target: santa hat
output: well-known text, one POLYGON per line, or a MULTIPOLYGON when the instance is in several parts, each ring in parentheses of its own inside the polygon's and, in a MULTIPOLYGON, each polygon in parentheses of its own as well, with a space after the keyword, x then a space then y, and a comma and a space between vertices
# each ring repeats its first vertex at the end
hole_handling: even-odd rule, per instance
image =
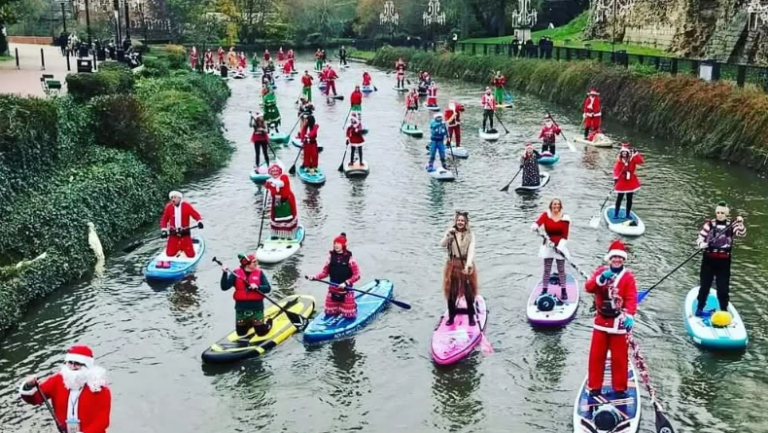
POLYGON ((94 368, 94 359, 92 350, 88 346, 82 345, 73 345, 67 352, 65 356, 65 362, 73 362, 85 365, 87 369, 88 368, 94 368))
POLYGON ((356 125, 360 122, 359 121, 356 116, 352 116, 350 119, 350 123, 354 125, 356 125))
POLYGON ((617 256, 624 258, 626 260, 628 256, 626 250, 626 248, 622 242, 618 240, 614 240, 611 244, 608 252, 605 257, 605 261, 610 261, 611 258, 617 256))
POLYGON ((528 149, 533 149, 533 144, 531 142, 527 142, 525 145, 525 149, 527 150, 528 149))
POLYGON ((551 116, 548 114, 544 116, 544 120, 546 121, 547 120, 552 120, 551 116))
POLYGON ((347 250, 346 249, 347 245, 347 239, 346 235, 343 231, 340 235, 335 238, 333 242, 334 244, 338 243, 342 245, 343 249, 347 250))
POLYGON ((172 198, 177 197, 180 199, 184 198, 183 197, 182 193, 178 191, 171 191, 169 194, 169 199, 174 199, 172 198))
POLYGON ((256 263, 258 262, 255 254, 251 253, 247 255, 241 254, 238 255, 238 256, 240 263, 241 266, 244 267, 252 263, 256 263))
POLYGON ((440 113, 438 113, 434 115, 434 119, 442 119, 443 117, 444 116, 440 113))
POLYGON ((490 87, 486 87, 486 92, 490 92, 491 90, 491 88, 490 87))
POLYGON ((622 142, 621 144, 620 153, 623 152, 630 152, 630 143, 626 142, 622 142))
POLYGON ((599 96, 599 93, 598 93, 596 88, 593 87, 589 89, 588 95, 593 96, 599 96))
POLYGON ((456 103, 454 101, 450 101, 448 105, 448 108, 451 110, 455 111, 456 109, 456 103))
POLYGON ((278 176, 282 175, 283 171, 282 167, 275 163, 273 163, 268 169, 268 174, 275 176, 278 176))

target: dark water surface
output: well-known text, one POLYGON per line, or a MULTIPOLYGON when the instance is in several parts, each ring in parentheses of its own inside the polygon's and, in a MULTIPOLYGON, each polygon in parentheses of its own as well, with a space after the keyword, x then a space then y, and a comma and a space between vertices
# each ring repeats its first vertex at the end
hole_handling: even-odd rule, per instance
MULTIPOLYGON (((0 360, 0 432, 53 432, 46 412, 19 403, 17 383, 27 374, 57 370, 64 350, 75 341, 92 345, 101 364, 109 369, 113 393, 112 432, 329 432, 352 431, 570 432, 573 401, 586 372, 591 319, 586 295, 576 321, 554 333, 535 331, 526 324, 524 306, 531 288, 540 279, 539 241, 527 228, 553 197, 561 197, 572 222, 570 249, 576 261, 587 270, 599 264, 613 235, 605 226, 591 230, 589 221, 612 186, 609 174, 616 150, 580 149, 576 154, 559 144, 563 159, 551 170, 552 182, 538 196, 522 197, 498 192, 517 170, 517 157, 524 141, 537 137, 544 110, 550 108, 570 139, 576 138, 581 115, 524 95, 516 95, 516 109, 502 116, 511 132, 496 144, 481 143, 476 135, 481 86, 441 80, 439 100, 442 107, 450 96, 471 105, 464 120, 465 143, 472 155, 458 164, 459 178, 454 184, 435 184, 423 171, 426 139, 412 140, 398 133, 404 111, 403 98, 391 89, 395 78, 380 71, 372 72, 378 91, 364 100, 364 122, 370 129, 364 152, 373 172, 366 180, 348 180, 336 171, 344 150, 342 126, 353 84, 359 82, 364 66, 354 63, 337 84, 347 100, 332 106, 317 100, 321 142, 326 147, 319 160, 329 179, 320 190, 292 181, 308 236, 299 254, 266 270, 279 294, 307 293, 324 300, 324 286, 302 280, 301 275, 319 271, 334 236, 345 230, 365 280, 387 277, 395 282, 395 295, 415 306, 410 312, 393 307, 353 338, 308 349, 296 335, 265 357, 219 368, 202 367, 201 351, 234 327, 232 294, 219 291, 220 271, 210 260, 214 255, 234 265, 237 253, 256 249, 262 198, 247 177, 253 162, 247 111, 258 108, 259 79, 229 82, 234 93, 224 114, 229 137, 238 148, 228 168, 183 186, 182 191, 204 216, 207 251, 194 278, 170 287, 150 287, 142 278, 143 267, 164 245, 158 239, 129 254, 110 257, 105 275, 58 292, 31 309, 21 324, 2 341, 0 360), (469 210, 478 241, 476 260, 482 292, 490 308, 487 336, 496 350, 489 357, 478 352, 457 366, 439 369, 430 360, 429 347, 433 327, 444 308, 440 285, 444 253, 437 243, 456 209, 469 210)), ((657 289, 641 307, 636 332, 649 364, 651 376, 678 432, 767 432, 766 311, 768 272, 763 244, 766 239, 768 183, 751 172, 728 164, 697 159, 664 138, 639 135, 609 122, 604 129, 615 138, 631 140, 645 154, 646 164, 639 172, 644 185, 634 206, 649 228, 644 236, 629 240, 630 265, 642 287, 650 285, 691 253, 699 226, 717 200, 725 199, 746 216, 749 234, 736 248, 732 296, 751 333, 749 347, 744 353, 726 354, 701 351, 687 338, 682 321, 682 303, 687 291, 698 282, 698 261, 692 262, 657 289)), ((278 82, 278 97, 286 128, 291 125, 300 81, 278 82)), ((652 432, 652 411, 647 402, 642 431, 652 432)), ((291 146, 278 152, 288 167, 296 152, 291 146)), ((424 130, 432 113, 420 112, 424 130)), ((312 66, 306 61, 298 63, 300 70, 312 66)), ((143 236, 156 236, 154 225, 143 236)))

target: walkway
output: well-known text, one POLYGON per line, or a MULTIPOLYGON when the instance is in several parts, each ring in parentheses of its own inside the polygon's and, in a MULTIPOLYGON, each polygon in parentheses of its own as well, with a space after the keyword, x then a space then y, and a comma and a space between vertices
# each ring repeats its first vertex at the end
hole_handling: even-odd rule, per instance
MULTIPOLYGON (((40 81, 41 74, 52 74, 55 78, 63 82, 67 73, 66 57, 61 56, 59 47, 39 45, 11 43, 9 49, 12 56, 17 48, 18 49, 20 69, 17 69, 15 59, 0 62, 0 94, 10 93, 25 96, 36 96, 45 97, 40 81), (41 70, 41 49, 43 49, 45 61, 45 71, 41 70)), ((76 70, 76 62, 75 58, 70 58, 72 72, 76 70)))

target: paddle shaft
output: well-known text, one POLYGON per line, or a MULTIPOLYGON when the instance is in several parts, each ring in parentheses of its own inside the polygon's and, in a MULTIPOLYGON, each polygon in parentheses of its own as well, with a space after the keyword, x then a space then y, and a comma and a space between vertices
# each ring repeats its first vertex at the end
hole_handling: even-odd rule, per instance
POLYGON ((514 181, 519 174, 520 174, 523 169, 522 165, 515 175, 506 186, 500 190, 504 192, 509 190, 508 189, 514 181))
MULTIPOLYGON (((553 248, 556 252, 562 256, 565 261, 569 263, 581 276, 587 280, 591 277, 587 274, 577 265, 573 262, 555 246, 551 248, 553 248)), ((538 230, 540 231, 536 232, 542 237, 549 243, 551 240, 545 231, 538 230)))
POLYGON ((452 160, 452 164, 456 174, 456 177, 458 177, 458 169, 457 167, 455 158, 450 141, 450 139, 447 144, 451 155, 452 160))
POLYGON ((291 129, 288 134, 288 138, 290 141, 293 132, 300 121, 302 116, 298 116, 297 120, 296 121, 291 129))
POLYGON ((349 147, 349 142, 348 139, 345 146, 345 150, 343 154, 342 160, 339 167, 338 166, 338 171, 341 172, 343 171, 343 165, 346 158, 347 151, 349 147))
MULTIPOLYGON (((345 290, 349 290, 386 300, 395 305, 404 309, 411 309, 410 305, 402 301, 397 300, 380 295, 361 290, 356 288, 352 286, 345 286, 345 290)), ((333 287, 337 287, 340 285, 328 281, 317 279, 310 280, 320 282, 333 287)), ((309 279, 309 277, 306 278, 309 279)))
POLYGON ((344 130, 346 129, 346 125, 352 110, 352 109, 351 105, 350 107, 347 114, 345 118, 345 120, 342 126, 342 130, 344 130))
POLYGON ((59 424, 52 407, 47 397, 42 390, 39 383, 35 383, 35 387, 40 394, 44 403, 52 418, 57 428, 60 433, 66 433, 66 429, 59 424))
POLYGON ((639 346, 632 332, 628 330, 627 335, 627 339, 634 361, 635 366, 639 371, 641 379, 648 393, 656 415, 656 428, 658 433, 667 432, 666 427, 670 433, 675 432, 670 423, 664 415, 662 407, 656 397, 656 391, 650 381, 650 377, 646 363, 639 346))
POLYGON ((504 129, 506 134, 510 133, 509 132, 509 131, 503 122, 498 114, 498 112, 494 110, 494 114, 496 117, 498 121, 504 129))
POLYGON ((293 164, 289 170, 289 173, 293 175, 294 174, 296 173, 296 165, 301 154, 303 150, 303 144, 302 146, 297 154, 297 155, 293 164))
MULTIPOLYGON (((569 147, 571 150, 575 150, 568 139, 567 138, 562 130, 562 128, 560 133, 566 141, 566 143, 569 147)), ((553 117, 549 111, 547 111, 547 113, 550 118, 557 127, 560 128, 558 124, 553 117)))
MULTIPOLYGON (((159 239, 164 237, 161 235, 157 235, 159 236, 154 236, 148 239, 135 242, 126 247, 122 250, 124 253, 128 253, 145 244, 152 241, 159 239)), ((193 229, 197 228, 197 226, 190 226, 181 230, 186 230, 190 231, 193 229)))

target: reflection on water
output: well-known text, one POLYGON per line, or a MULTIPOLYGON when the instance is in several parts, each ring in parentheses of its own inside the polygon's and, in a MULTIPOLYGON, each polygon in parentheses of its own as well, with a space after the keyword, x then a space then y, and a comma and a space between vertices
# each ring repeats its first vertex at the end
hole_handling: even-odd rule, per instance
POLYGON ((483 418, 483 403, 475 394, 478 389, 482 375, 478 372, 477 365, 483 358, 482 354, 476 353, 460 364, 449 366, 434 366, 433 370, 432 393, 434 401, 433 410, 438 420, 437 424, 446 423, 447 431, 460 431, 471 427, 483 418))

